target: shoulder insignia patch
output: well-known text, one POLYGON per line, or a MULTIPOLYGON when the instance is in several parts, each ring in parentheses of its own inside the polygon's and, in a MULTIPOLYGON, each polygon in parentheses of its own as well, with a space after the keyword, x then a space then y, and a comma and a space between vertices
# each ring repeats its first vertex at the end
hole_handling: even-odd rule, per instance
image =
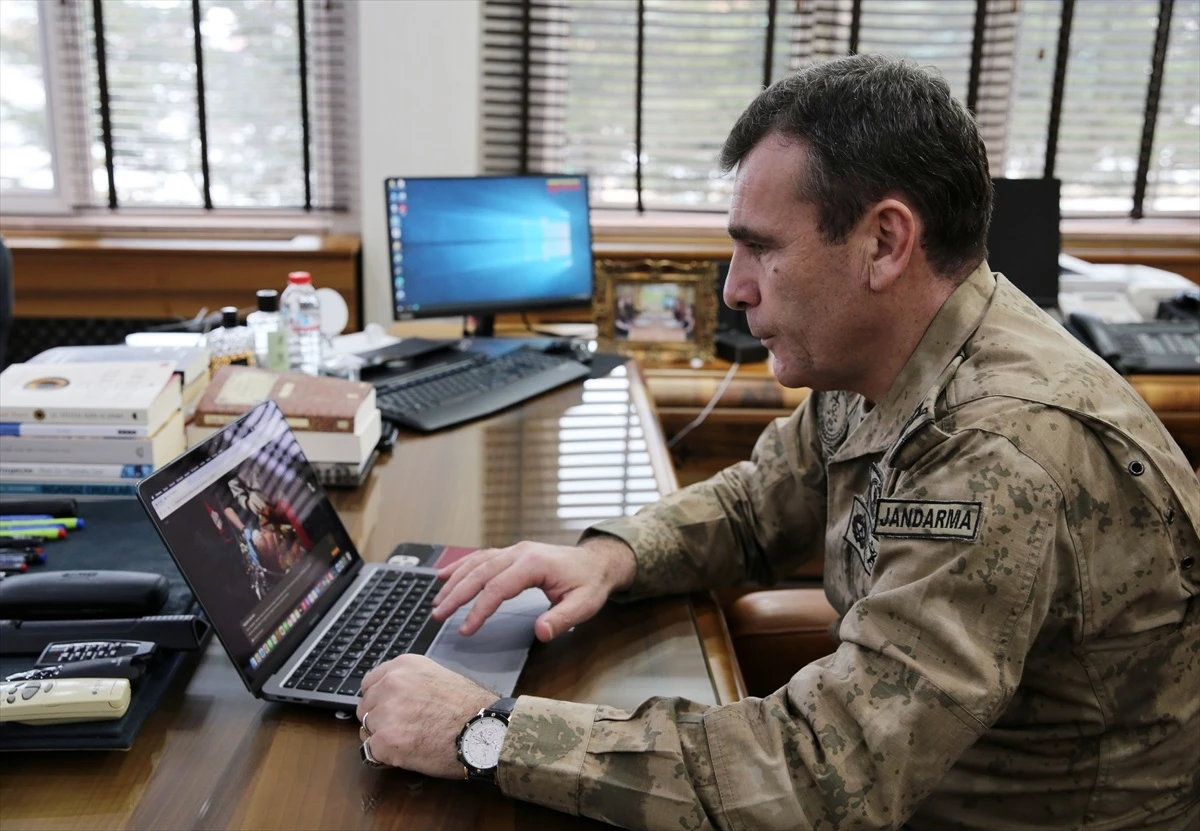
POLYGON ((838 449, 845 439, 848 432, 848 409, 846 393, 840 391, 818 393, 818 427, 825 457, 829 457, 838 449))
POLYGON ((952 539, 972 541, 977 539, 982 518, 982 502, 963 502, 928 500, 909 500, 884 498, 877 501, 874 522, 874 533, 879 536, 925 539, 952 539))

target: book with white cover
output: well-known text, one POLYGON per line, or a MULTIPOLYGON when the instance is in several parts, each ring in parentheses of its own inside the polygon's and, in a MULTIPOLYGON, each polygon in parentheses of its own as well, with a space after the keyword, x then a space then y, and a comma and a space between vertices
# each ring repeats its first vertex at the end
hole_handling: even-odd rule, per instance
POLYGON ((0 422, 57 422, 99 424, 144 424, 152 434, 181 407, 181 384, 174 379, 174 361, 143 362, 38 364, 23 363, 11 365, 0 374, 0 422))
POLYGON ((0 422, 0 436, 47 437, 133 438, 148 438, 151 434, 146 425, 128 424, 103 424, 24 422, 0 422))
POLYGON ((165 346, 132 346, 125 344, 61 346, 46 350, 29 359, 27 363, 103 363, 137 361, 174 361, 176 374, 180 375, 182 384, 187 386, 209 372, 210 351, 205 347, 165 346))
MULTIPOLYGON (((378 443, 382 432, 382 420, 380 412, 377 408, 363 422, 359 431, 355 433, 300 431, 293 431, 308 461, 312 463, 340 463, 361 465, 378 443)), ((188 447, 193 446, 222 429, 218 427, 205 427, 192 422, 186 428, 188 447)))
POLYGON ((115 437, 28 435, 7 435, 0 431, 0 463, 23 463, 122 464, 150 464, 156 469, 180 454, 187 448, 182 413, 176 412, 152 437, 115 437))
POLYGON ((85 464, 63 463, 22 462, 12 463, 5 461, 0 463, 0 478, 24 481, 80 481, 139 480, 153 472, 153 466, 149 464, 85 464))
POLYGON ((0 495, 40 495, 104 497, 128 497, 137 495, 137 484, 139 480, 115 480, 78 482, 74 481, 66 482, 28 481, 11 478, 0 479, 0 495))

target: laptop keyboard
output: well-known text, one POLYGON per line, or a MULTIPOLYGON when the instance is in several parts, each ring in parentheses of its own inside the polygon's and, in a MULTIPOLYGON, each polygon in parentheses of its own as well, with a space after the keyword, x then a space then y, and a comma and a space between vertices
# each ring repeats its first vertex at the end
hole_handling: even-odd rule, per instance
POLYGON ((434 575, 381 570, 373 574, 358 595, 283 684, 284 688, 343 695, 360 696, 362 678, 378 664, 427 644, 431 634, 417 642, 430 617, 437 584, 434 575))

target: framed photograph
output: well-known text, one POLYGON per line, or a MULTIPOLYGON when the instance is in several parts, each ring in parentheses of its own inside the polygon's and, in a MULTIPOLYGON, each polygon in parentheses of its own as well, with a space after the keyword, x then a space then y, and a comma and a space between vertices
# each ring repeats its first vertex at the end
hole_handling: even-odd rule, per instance
POLYGON ((595 317, 600 337, 612 341, 619 352, 647 360, 687 360, 698 357, 705 361, 712 357, 717 307, 716 288, 717 270, 715 261, 635 260, 600 260, 596 262, 595 317))

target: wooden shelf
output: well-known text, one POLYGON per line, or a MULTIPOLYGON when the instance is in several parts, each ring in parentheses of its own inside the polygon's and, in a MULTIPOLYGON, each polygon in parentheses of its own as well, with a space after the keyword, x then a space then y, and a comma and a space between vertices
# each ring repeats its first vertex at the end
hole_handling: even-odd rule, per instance
POLYGON ((334 288, 345 298, 350 312, 349 329, 357 329, 361 318, 358 257, 361 244, 357 236, 342 235, 283 239, 173 239, 87 235, 44 235, 19 232, 5 238, 14 260, 15 315, 19 317, 86 318, 188 318, 203 308, 213 310, 228 305, 254 307, 256 290, 272 286, 283 290, 288 272, 300 270, 312 272, 316 286, 334 288))

